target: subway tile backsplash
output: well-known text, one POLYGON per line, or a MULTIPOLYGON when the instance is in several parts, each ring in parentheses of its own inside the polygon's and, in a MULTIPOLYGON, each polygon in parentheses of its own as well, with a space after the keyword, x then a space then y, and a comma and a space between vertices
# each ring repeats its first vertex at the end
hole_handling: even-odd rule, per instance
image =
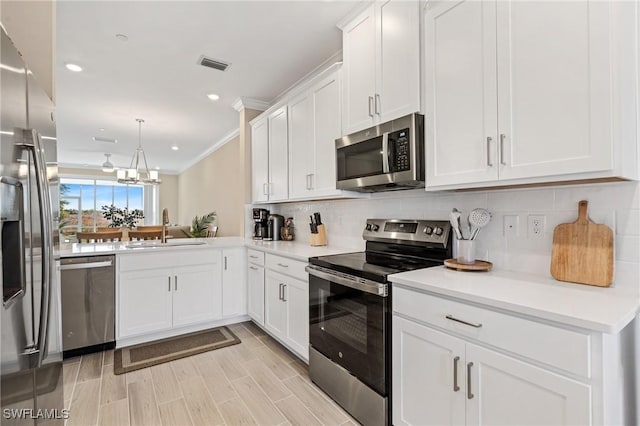
MULTIPOLYGON (((296 240, 309 243, 309 214, 320 211, 327 230, 329 245, 357 250, 364 250, 364 242, 361 237, 366 218, 391 218, 448 220, 450 210, 455 207, 463 212, 464 219, 474 207, 487 208, 493 215, 492 222, 478 234, 478 257, 493 262, 495 268, 549 276, 553 231, 557 224, 575 221, 577 217, 577 202, 583 199, 589 200, 589 216, 594 222, 606 224, 614 230, 616 270, 614 285, 618 291, 636 296, 640 294, 640 182, 617 182, 609 183, 535 188, 461 192, 429 192, 417 190, 372 194, 371 198, 321 201, 278 204, 265 207, 286 217, 293 217, 296 227, 296 240), (545 215, 545 228, 543 237, 534 237, 528 234, 528 215, 545 215), (518 215, 518 235, 504 235, 503 223, 505 215, 518 215)), ((251 206, 247 206, 247 235, 251 235, 251 206)))

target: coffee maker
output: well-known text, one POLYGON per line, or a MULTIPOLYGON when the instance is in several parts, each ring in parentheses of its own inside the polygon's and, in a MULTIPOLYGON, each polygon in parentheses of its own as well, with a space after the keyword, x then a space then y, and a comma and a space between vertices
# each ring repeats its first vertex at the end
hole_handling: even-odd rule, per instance
POLYGON ((266 238, 268 233, 268 228, 267 224, 268 218, 270 214, 269 210, 264 209, 260 208, 254 208, 253 211, 254 228, 253 235, 253 239, 257 240, 261 240, 266 238))
POLYGON ((267 234, 265 240, 273 241, 277 241, 281 240, 281 230, 284 225, 284 217, 278 214, 272 214, 268 216, 267 225, 267 234))

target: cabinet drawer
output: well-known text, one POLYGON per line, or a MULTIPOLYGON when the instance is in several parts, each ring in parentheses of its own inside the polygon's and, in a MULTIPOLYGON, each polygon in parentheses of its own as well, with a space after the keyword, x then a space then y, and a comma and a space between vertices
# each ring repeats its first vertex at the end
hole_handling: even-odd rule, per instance
POLYGON ((220 264, 221 260, 221 251, 217 249, 211 250, 193 250, 171 251, 155 251, 152 249, 143 249, 148 251, 132 254, 119 255, 118 258, 119 271, 123 272, 125 271, 155 269, 161 267, 184 266, 188 265, 209 264, 220 264))
POLYGON ((501 349, 521 355, 584 377, 590 378, 590 336, 585 334, 505 314, 439 297, 400 288, 393 287, 393 311, 443 329, 470 337, 501 349))
POLYGON ((264 266, 265 262, 265 253, 260 251, 249 249, 247 250, 248 256, 248 262, 256 265, 263 266, 264 266))
POLYGON ((308 281, 308 274, 305 270, 307 263, 276 255, 270 254, 266 254, 266 268, 297 278, 306 282, 308 281))

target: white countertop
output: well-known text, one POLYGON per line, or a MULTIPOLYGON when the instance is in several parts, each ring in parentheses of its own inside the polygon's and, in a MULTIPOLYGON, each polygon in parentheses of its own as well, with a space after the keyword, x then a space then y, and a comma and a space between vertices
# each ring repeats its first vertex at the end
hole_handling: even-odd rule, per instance
POLYGON ((172 239, 170 244, 160 247, 131 247, 129 242, 97 243, 83 243, 61 244, 59 254, 61 258, 70 257, 116 254, 116 255, 155 251, 161 251, 194 250, 212 248, 239 247, 246 247, 283 256, 302 261, 307 261, 309 257, 319 256, 358 251, 362 251, 357 248, 342 248, 331 246, 313 247, 305 243, 294 241, 265 241, 247 240, 241 237, 215 237, 217 238, 179 239, 172 239), (182 241, 187 242, 200 241, 206 243, 201 245, 171 245, 182 241))
POLYGON ((638 312, 640 305, 640 299, 617 292, 615 287, 605 288, 560 282, 548 277, 504 271, 476 272, 461 272, 449 269, 443 266, 394 274, 388 278, 393 284, 419 291, 433 293, 501 309, 591 330, 607 333, 617 333, 630 323, 638 312))

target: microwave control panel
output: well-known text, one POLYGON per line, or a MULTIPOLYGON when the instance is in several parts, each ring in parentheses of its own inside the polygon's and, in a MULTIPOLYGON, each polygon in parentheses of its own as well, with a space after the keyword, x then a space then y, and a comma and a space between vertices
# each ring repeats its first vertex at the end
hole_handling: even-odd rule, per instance
POLYGON ((393 148, 393 157, 390 161, 392 165, 391 169, 395 172, 410 171, 410 153, 409 128, 389 133, 388 137, 390 144, 393 148))

